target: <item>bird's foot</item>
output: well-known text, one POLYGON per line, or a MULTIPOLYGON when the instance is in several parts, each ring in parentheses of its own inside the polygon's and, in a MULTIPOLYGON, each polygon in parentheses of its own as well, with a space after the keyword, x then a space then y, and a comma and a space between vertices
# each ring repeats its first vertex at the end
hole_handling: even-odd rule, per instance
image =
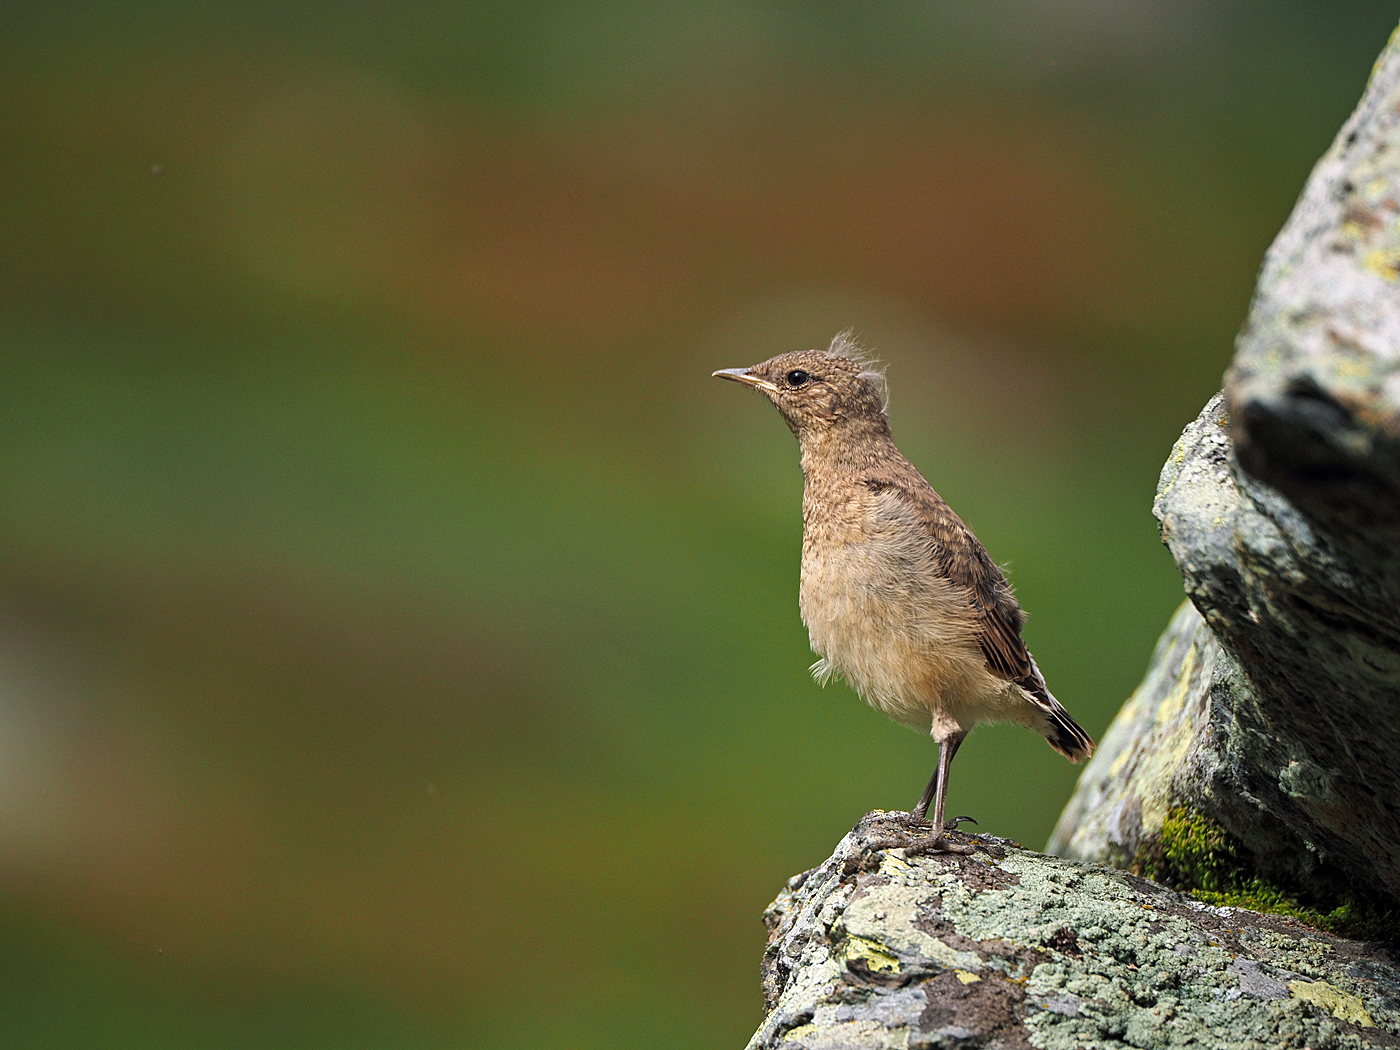
POLYGON ((959 816, 945 822, 941 830, 935 830, 932 822, 913 813, 891 813, 886 822, 900 827, 900 833, 871 841, 867 847, 873 851, 901 848, 906 851, 906 857, 939 852, 969 854, 975 850, 973 846, 953 843, 947 836, 947 832, 957 832, 959 824, 966 822, 976 824, 975 819, 967 816, 959 816), (916 836, 915 832, 926 832, 916 836))
POLYGON ((925 855, 933 853, 951 853, 967 855, 974 852, 974 845, 952 843, 945 833, 935 836, 928 836, 904 847, 906 857, 925 855))
POLYGON ((895 849, 903 849, 907 857, 938 853, 971 854, 974 850, 973 846, 954 843, 944 834, 915 837, 907 834, 887 837, 870 841, 867 848, 872 851, 881 851, 895 849))
MULTIPOLYGON (((931 821, 912 812, 892 812, 882 816, 881 822, 896 825, 906 830, 911 831, 915 830, 924 831, 932 829, 933 825, 931 821)), ((944 831, 956 831, 962 823, 978 824, 974 817, 964 815, 951 818, 944 822, 944 831)))
POLYGON ((912 812, 891 812, 884 815, 881 819, 882 823, 886 823, 896 825, 907 831, 926 831, 932 828, 932 822, 925 817, 917 815, 912 812))

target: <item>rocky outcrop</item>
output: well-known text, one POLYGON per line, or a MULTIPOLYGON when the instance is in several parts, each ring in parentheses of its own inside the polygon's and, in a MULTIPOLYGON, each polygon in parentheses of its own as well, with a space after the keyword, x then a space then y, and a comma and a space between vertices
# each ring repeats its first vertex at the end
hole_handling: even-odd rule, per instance
POLYGON ((799 1050, 960 1047, 1020 1048, 1199 1047, 1245 1050, 1280 1047, 1351 1048, 1400 1045, 1400 969, 1384 950, 1314 930, 1289 919, 1208 906, 1120 870, 1063 861, 987 836, 959 837, 980 847, 972 857, 946 854, 908 858, 902 851, 871 851, 871 844, 890 833, 879 811, 863 819, 822 866, 794 878, 764 916, 771 930, 762 973, 769 1014, 748 1047, 799 1050))
POLYGON ((1133 867, 1148 843, 1160 840, 1169 815, 1190 792, 1208 748, 1212 695, 1247 687, 1237 666, 1221 649, 1194 606, 1187 602, 1180 608, 1159 641, 1145 679, 1119 713, 1081 777, 1047 847, 1052 854, 1105 863, 1124 868, 1133 867))
POLYGON ((1312 174, 1297 207, 1269 252, 1224 390, 1185 431, 1163 471, 1154 510, 1199 616, 1180 613, 1165 637, 1146 680, 1114 723, 1056 830, 1050 849, 1065 856, 1127 865, 1161 851, 1165 816, 1183 806, 1225 829, 1260 876, 1322 901, 1358 895, 1400 901, 1400 572, 1400 82, 1400 50, 1393 39, 1379 60, 1361 104, 1312 174))

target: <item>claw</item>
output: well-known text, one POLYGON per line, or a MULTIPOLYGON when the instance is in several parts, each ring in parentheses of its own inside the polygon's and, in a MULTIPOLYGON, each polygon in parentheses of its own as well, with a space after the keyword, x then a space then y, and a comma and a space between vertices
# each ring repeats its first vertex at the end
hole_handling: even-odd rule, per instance
POLYGON ((975 846, 954 844, 944 835, 935 836, 931 835, 915 839, 909 835, 876 839, 868 842, 866 848, 873 852, 904 848, 907 857, 936 853, 970 854, 974 852, 975 846))
POLYGON ((948 838, 946 832, 956 832, 961 823, 979 823, 973 818, 965 815, 955 817, 945 822, 941 831, 935 832, 931 821, 916 816, 911 812, 892 812, 883 819, 900 829, 899 833, 868 841, 866 848, 872 851, 881 851, 900 848, 905 849, 907 857, 935 853, 969 854, 975 852, 975 846, 954 844, 948 838), (929 832, 916 838, 914 832, 929 832))
POLYGON ((913 844, 908 838, 899 838, 887 837, 870 841, 867 845, 868 849, 875 852, 901 848, 909 849, 913 844))

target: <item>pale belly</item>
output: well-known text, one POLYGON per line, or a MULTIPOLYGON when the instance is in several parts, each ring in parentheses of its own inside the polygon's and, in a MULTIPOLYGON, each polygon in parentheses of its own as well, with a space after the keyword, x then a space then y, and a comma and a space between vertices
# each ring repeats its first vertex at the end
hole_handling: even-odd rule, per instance
POLYGON ((814 651, 823 658, 812 669, 820 681, 838 673, 871 705, 899 723, 942 739, 984 721, 1020 721, 1027 713, 1019 688, 989 672, 976 638, 974 615, 964 595, 937 572, 930 549, 876 532, 873 541, 804 543, 800 607, 814 651))

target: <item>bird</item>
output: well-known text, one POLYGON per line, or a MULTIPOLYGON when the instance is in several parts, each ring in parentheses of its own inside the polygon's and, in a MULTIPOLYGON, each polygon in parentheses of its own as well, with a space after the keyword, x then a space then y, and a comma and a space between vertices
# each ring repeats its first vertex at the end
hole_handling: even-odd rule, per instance
POLYGON ((713 376, 747 385, 765 395, 797 438, 804 483, 799 609, 817 659, 811 671, 821 685, 839 674, 870 705, 896 722, 930 735, 940 748, 936 768, 914 809, 903 817, 904 837, 884 843, 911 852, 971 852, 946 836, 969 817, 944 820, 949 768, 964 739, 977 723, 1011 722, 1036 730, 1058 752, 1077 764, 1091 755, 1095 743, 1051 693, 1021 634, 1026 617, 1003 573, 974 534, 894 444, 887 415, 887 384, 883 373, 846 331, 826 348, 785 352, 747 368, 719 369, 713 376), (927 826, 932 833, 916 840, 910 836, 927 826))

